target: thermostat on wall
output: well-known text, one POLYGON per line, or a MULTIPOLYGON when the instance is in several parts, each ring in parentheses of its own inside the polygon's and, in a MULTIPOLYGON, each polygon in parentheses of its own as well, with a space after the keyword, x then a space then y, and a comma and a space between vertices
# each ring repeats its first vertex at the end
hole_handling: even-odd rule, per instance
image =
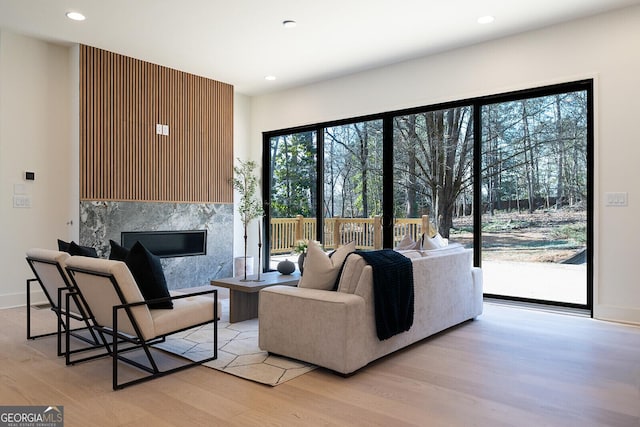
POLYGON ((35 172, 26 171, 25 174, 25 180, 35 180, 35 172))

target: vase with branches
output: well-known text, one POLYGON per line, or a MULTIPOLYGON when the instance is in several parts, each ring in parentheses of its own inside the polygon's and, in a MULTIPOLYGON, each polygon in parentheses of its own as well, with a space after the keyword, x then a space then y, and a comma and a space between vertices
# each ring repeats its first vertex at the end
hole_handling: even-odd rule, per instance
MULTIPOLYGON (((244 229, 244 274, 243 281, 247 281, 246 267, 247 255, 247 232, 249 223, 253 220, 262 216, 263 212, 262 203, 256 196, 258 185, 258 179, 254 172, 257 167, 256 161, 243 161, 238 158, 238 165, 234 167, 233 187, 240 195, 240 201, 238 206, 238 210, 244 229)), ((258 280, 260 280, 260 273, 261 231, 259 225, 258 229, 259 239, 259 251, 258 280)))

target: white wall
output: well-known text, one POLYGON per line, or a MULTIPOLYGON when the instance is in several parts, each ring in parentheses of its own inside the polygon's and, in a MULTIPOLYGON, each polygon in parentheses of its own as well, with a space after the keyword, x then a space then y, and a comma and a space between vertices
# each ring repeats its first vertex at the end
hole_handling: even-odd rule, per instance
MULTIPOLYGON (((251 123, 250 119, 251 113, 251 99, 244 95, 235 92, 234 97, 234 165, 237 165, 238 158, 244 161, 254 160, 260 166, 262 159, 262 149, 261 145, 254 145, 250 144, 251 132, 251 123)), ((244 256, 244 230, 242 221, 236 211, 234 211, 234 247, 233 249, 234 257, 240 257, 244 256)), ((257 228, 257 220, 251 222, 247 237, 247 256, 253 256, 254 262, 253 271, 257 272, 258 249, 257 228)), ((234 204, 236 207, 239 202, 240 196, 238 192, 234 190, 234 204)), ((256 174, 261 175, 261 170, 256 170, 256 174)))
POLYGON ((78 199, 74 199, 72 175, 77 168, 73 161, 72 113, 71 56, 70 49, 3 31, 0 34, 0 269, 0 308, 25 304, 25 280, 32 275, 25 260, 25 251, 31 247, 56 248, 56 238, 72 238, 74 227, 67 224, 72 218, 77 225, 78 199), (14 184, 23 184, 32 204, 32 208, 13 208, 14 184), (24 171, 35 171, 35 181, 24 181, 24 171))
POLYGON ((253 98, 251 116, 251 144, 257 151, 262 144, 262 132, 301 125, 479 96, 587 78, 595 78, 596 163, 595 208, 595 276, 594 315, 598 318, 640 323, 640 288, 635 267, 637 249, 640 245, 640 208, 637 184, 640 180, 640 169, 636 166, 640 155, 640 138, 636 124, 640 114, 640 56, 637 51, 640 44, 640 6, 545 29, 328 81, 253 98), (627 191, 630 205, 625 208, 603 207, 601 194, 612 191, 627 191))

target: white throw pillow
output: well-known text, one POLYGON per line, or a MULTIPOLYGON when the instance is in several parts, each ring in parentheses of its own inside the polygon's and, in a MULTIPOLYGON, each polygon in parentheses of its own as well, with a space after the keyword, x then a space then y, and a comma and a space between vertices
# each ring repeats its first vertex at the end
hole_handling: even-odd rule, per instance
POLYGON ((410 234, 406 234, 403 238, 394 249, 395 251, 407 250, 420 249, 418 244, 414 241, 410 234))
POLYGON ((336 281, 341 268, 348 254, 355 251, 355 242, 344 245, 335 250, 331 257, 323 251, 319 243, 315 242, 310 242, 306 254, 304 264, 304 273, 301 278, 298 286, 302 288, 309 288, 325 290, 333 290, 336 281))
POLYGON ((432 250, 441 248, 447 246, 447 243, 438 232, 434 237, 430 237, 426 235, 423 235, 422 244, 422 250, 432 250))

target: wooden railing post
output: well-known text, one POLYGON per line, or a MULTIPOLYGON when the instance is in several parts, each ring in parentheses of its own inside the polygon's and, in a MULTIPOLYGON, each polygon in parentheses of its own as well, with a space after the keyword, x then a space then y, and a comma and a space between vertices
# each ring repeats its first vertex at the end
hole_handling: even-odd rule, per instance
POLYGON ((429 220, 429 216, 427 215, 422 215, 422 232, 427 234, 427 236, 432 237, 437 233, 437 231, 431 224, 429 220))
POLYGON ((334 221, 333 238, 333 247, 337 249, 340 245, 341 241, 341 236, 340 229, 341 221, 341 217, 337 216, 338 217, 334 217, 335 223, 334 221))
POLYGON ((304 219, 303 215, 298 214, 296 217, 297 223, 296 221, 295 236, 295 242, 299 241, 304 239, 304 219))
POLYGON ((382 219, 381 215, 375 215, 374 218, 373 226, 374 230, 374 239, 373 243, 374 249, 379 250, 377 249, 382 249, 382 219))

